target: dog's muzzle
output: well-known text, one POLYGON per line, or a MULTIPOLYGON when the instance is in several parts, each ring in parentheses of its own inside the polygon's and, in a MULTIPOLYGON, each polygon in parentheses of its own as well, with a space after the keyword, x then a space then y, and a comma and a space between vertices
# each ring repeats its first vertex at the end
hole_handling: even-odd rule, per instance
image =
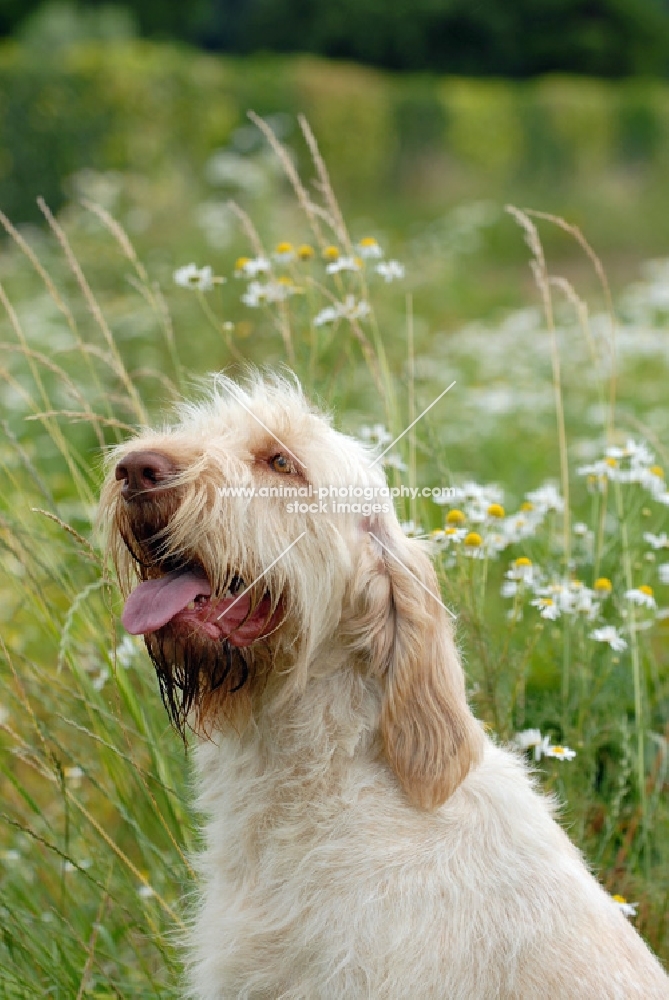
POLYGON ((140 565, 146 578, 129 594, 122 616, 123 625, 130 634, 148 635, 168 626, 181 632, 196 633, 204 640, 227 640, 232 646, 245 647, 274 631, 282 618, 281 601, 274 603, 268 594, 246 593, 241 573, 231 567, 224 593, 213 594, 209 579, 196 554, 179 560, 161 557, 170 520, 181 502, 181 492, 177 484, 178 468, 169 456, 159 451, 139 450, 127 454, 115 467, 115 479, 121 483, 120 497, 124 522, 130 530, 132 537, 124 530, 122 536, 130 552, 137 558, 137 546, 141 551, 140 565))

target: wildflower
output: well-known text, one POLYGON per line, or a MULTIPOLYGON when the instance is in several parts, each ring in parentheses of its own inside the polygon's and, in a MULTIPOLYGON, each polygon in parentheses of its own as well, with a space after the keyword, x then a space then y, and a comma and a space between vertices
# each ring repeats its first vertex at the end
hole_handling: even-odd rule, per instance
POLYGON ((576 756, 576 752, 566 746, 558 745, 552 746, 548 735, 542 737, 540 730, 536 729, 528 729, 516 734, 515 741, 518 746, 524 750, 533 748, 535 761, 540 761, 542 756, 552 757, 556 759, 565 760, 571 760, 576 756))
POLYGON ((636 913, 639 903, 629 903, 623 896, 616 894, 612 896, 613 901, 617 904, 620 909, 625 916, 630 917, 636 916, 636 913))
POLYGON ((302 261, 308 261, 314 258, 315 253, 313 247, 307 244, 302 244, 297 250, 297 254, 298 258, 302 261))
POLYGON ((287 242, 280 242, 275 248, 273 256, 276 261, 282 263, 288 263, 295 259, 295 251, 291 243, 287 242))
POLYGON ((568 747, 560 745, 551 746, 549 745, 543 750, 544 756, 562 760, 571 760, 576 756, 576 752, 568 747))
POLYGON ((505 516, 505 512, 503 506, 497 503, 493 503, 488 507, 487 512, 488 516, 495 518, 502 518, 505 516))
POLYGON ((561 512, 564 507, 564 501, 555 485, 550 483, 546 483, 536 490, 528 493, 527 496, 528 501, 533 504, 535 509, 543 514, 550 510, 561 512))
POLYGON ((602 577, 595 580, 593 587, 594 590, 598 596, 608 596, 612 590, 612 582, 607 578, 602 577))
POLYGON ((371 427, 367 426, 360 427, 360 436, 363 440, 371 442, 378 445, 383 445, 393 441, 393 435, 382 424, 378 423, 371 427))
POLYGON ((83 770, 77 766, 68 766, 63 769, 63 774, 68 783, 74 788, 78 788, 81 784, 82 779, 85 775, 83 770))
POLYGON ((212 290, 214 283, 212 268, 208 265, 200 269, 193 263, 180 268, 175 271, 173 277, 176 284, 182 287, 189 288, 202 292, 212 290))
POLYGON ((454 527, 446 527, 444 530, 444 535, 447 542, 453 542, 458 543, 464 540, 467 535, 466 529, 458 529, 454 527))
POLYGON ((383 465, 392 468, 405 472, 408 471, 408 466, 404 463, 399 454, 394 451, 383 456, 382 461, 383 465))
POLYGON ((299 291, 290 278, 281 277, 277 280, 263 283, 256 281, 251 281, 241 299, 243 303, 252 308, 256 308, 260 305, 284 301, 290 294, 295 294, 299 291))
POLYGON ((604 626, 591 632, 590 637, 596 641, 608 643, 612 649, 617 652, 623 652, 627 647, 627 642, 620 634, 617 628, 613 626, 604 626))
MULTIPOLYGON (((117 663, 127 669, 131 667, 133 660, 137 653, 137 648, 133 640, 130 635, 126 635, 116 647, 115 653, 117 663)), ((110 649, 109 656, 111 661, 114 657, 114 653, 110 649)))
POLYGON ((318 327, 336 322, 340 317, 340 312, 336 306, 327 306, 322 309, 314 318, 313 322, 314 326, 318 327))
POLYGON ((476 532, 470 532, 464 537, 464 542, 465 546, 472 548, 476 548, 480 547, 483 543, 482 537, 476 532))
POLYGON ((328 274, 334 274, 344 271, 357 272, 361 270, 361 262, 356 258, 339 256, 325 267, 328 274))
POLYGON ((269 273, 272 268, 268 259, 261 256, 253 259, 245 257, 239 258, 236 263, 234 272, 236 277, 251 278, 255 278, 269 273))
POLYGON ((357 251, 362 259, 379 258, 383 256, 383 251, 375 238, 371 237, 364 237, 359 242, 357 246, 357 251))
POLYGON ((528 501, 524 501, 520 506, 520 511, 523 512, 528 513, 535 510, 535 506, 532 502, 528 501))
POLYGON ((141 884, 137 891, 140 898, 150 898, 154 896, 155 892, 151 886, 147 884, 141 884))
POLYGON ((527 586, 531 587, 537 583, 538 579, 538 574, 530 559, 526 557, 519 557, 512 565, 505 575, 506 579, 502 585, 501 592, 503 597, 512 597, 516 595, 520 586, 527 586))
POLYGON ((315 326, 319 326, 334 322, 342 318, 348 319, 350 321, 366 317, 371 311, 368 303, 364 300, 356 300, 353 295, 347 295, 344 301, 324 308, 314 318, 313 322, 315 326))
POLYGON ((669 548, 669 539, 665 531, 660 536, 649 532, 645 532, 643 536, 644 540, 654 549, 669 548))
POLYGON ((658 573, 661 584, 669 584, 669 563, 663 563, 658 566, 658 573))
POLYGON ((397 261, 392 260, 385 262, 381 262, 374 267, 376 271, 388 284, 394 280, 402 280, 405 276, 405 269, 403 265, 397 261))
POLYGON ((335 261, 339 258, 340 254, 339 249, 335 246, 332 245, 325 247, 322 253, 323 258, 327 261, 335 261))
POLYGON ((410 519, 409 521, 404 522, 400 522, 400 526, 404 534, 408 537, 415 537, 421 535, 423 532, 421 526, 410 519))
POLYGON ((466 518, 465 514, 459 509, 453 509, 448 512, 446 519, 446 523, 452 525, 457 524, 461 524, 465 522, 466 518))
POLYGON ((531 605, 539 609, 541 617, 550 620, 556 620, 560 615, 560 608, 551 597, 538 597, 531 601, 531 605))
POLYGON ((537 748, 541 746, 542 740, 541 731, 538 729, 527 729, 516 734, 515 738, 515 742, 522 750, 535 749, 535 759, 540 759, 540 757, 536 757, 537 748))
POLYGON ((643 606, 653 610, 657 607, 652 588, 645 584, 629 590, 625 594, 625 598, 638 605, 643 606))

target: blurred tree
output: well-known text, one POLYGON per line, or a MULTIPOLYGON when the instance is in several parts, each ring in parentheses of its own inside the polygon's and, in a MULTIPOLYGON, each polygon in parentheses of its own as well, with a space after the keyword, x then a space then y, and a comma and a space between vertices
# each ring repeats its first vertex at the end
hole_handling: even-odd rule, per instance
MULTIPOLYGON (((609 77, 669 74, 669 0, 443 0, 189 0, 125 0, 144 36, 177 38, 219 51, 247 53, 260 51, 309 52, 363 62, 395 70, 431 71, 467 75, 496 75, 523 78, 551 72, 567 72, 609 77)), ((0 33, 9 33, 37 7, 35 0, 0 0, 0 33)), ((101 6, 96 0, 82 0, 80 10, 101 6)))
MULTIPOLYGON (((239 20, 237 44, 244 50, 313 51, 329 56, 353 59, 398 70, 430 70, 457 74, 527 76, 556 71, 580 73, 613 77, 637 74, 663 74, 669 70, 669 7, 665 0, 475 0, 352 0, 247 0, 245 13, 239 20)), ((236 6, 236 0, 218 0, 228 10, 236 6)))

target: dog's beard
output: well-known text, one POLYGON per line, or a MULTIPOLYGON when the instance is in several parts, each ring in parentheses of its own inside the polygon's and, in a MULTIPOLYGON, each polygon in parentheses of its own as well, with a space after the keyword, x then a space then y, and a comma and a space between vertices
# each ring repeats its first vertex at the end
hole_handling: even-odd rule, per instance
POLYGON ((205 712, 214 699, 220 704, 242 690, 249 682, 254 674, 255 657, 251 649, 238 649, 225 640, 215 643, 194 631, 185 633, 181 630, 168 625, 145 636, 145 645, 156 670, 162 699, 173 726, 185 741, 187 729, 191 727, 189 721, 195 714, 196 728, 201 729, 205 712))

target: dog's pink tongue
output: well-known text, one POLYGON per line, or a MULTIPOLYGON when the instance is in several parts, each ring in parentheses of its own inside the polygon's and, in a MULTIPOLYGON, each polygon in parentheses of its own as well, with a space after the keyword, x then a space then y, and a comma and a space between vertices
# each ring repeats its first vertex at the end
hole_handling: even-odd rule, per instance
POLYGON ((122 616, 122 622, 127 631, 132 634, 143 634, 155 631, 163 626, 199 595, 210 596, 211 587, 206 577, 200 573, 180 571, 177 570, 158 579, 144 581, 135 588, 126 601, 122 616))

